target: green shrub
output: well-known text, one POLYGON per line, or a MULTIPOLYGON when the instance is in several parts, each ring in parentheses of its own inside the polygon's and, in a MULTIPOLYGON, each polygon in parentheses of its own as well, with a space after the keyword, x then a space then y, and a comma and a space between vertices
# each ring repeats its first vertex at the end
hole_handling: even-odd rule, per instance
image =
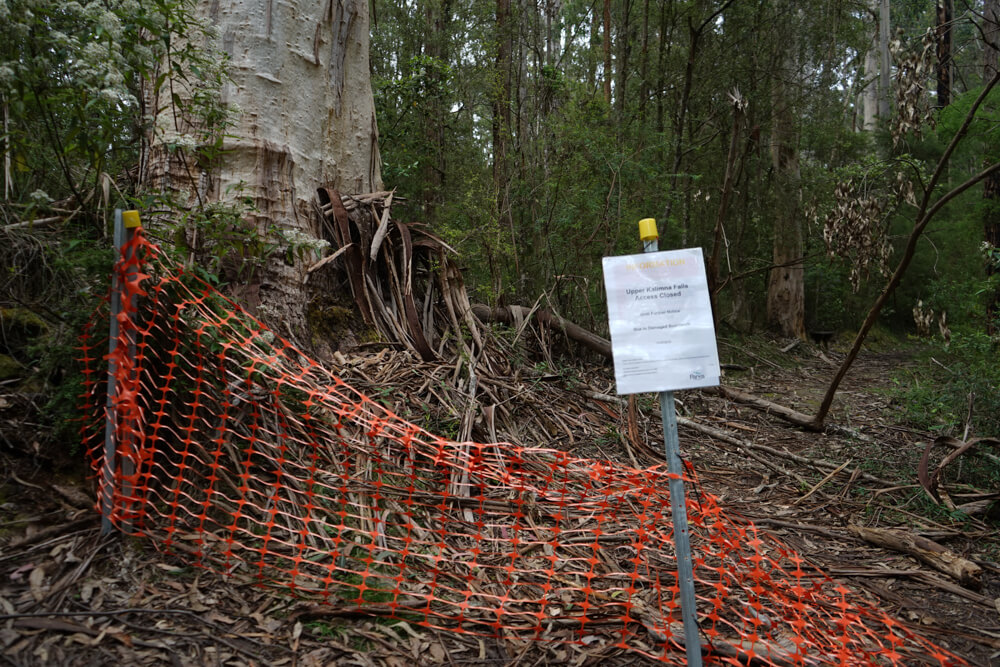
POLYGON ((926 342, 921 350, 919 365, 900 371, 894 379, 896 387, 895 395, 903 409, 907 421, 918 428, 948 435, 961 436, 971 408, 971 433, 981 436, 995 436, 1000 434, 1000 366, 997 362, 997 345, 985 332, 967 331, 953 332, 950 345, 946 348, 939 342, 926 342))

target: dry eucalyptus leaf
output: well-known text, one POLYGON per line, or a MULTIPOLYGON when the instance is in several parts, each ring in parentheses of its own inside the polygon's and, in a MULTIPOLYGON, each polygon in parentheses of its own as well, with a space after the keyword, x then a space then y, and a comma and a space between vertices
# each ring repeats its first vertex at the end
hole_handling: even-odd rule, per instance
POLYGON ((429 651, 434 660, 438 662, 443 662, 446 657, 447 653, 442 645, 438 643, 432 643, 429 647, 429 651))
POLYGON ((11 629, 0 629, 0 647, 7 648, 21 637, 20 633, 11 629))
POLYGON ((96 584, 93 580, 88 580, 82 584, 80 592, 81 601, 85 603, 89 602, 93 594, 94 589, 96 584))
POLYGON ((38 567, 34 568, 29 576, 29 583, 32 597, 34 598, 36 602, 40 602, 45 598, 46 588, 43 586, 45 577, 45 570, 43 565, 38 567))

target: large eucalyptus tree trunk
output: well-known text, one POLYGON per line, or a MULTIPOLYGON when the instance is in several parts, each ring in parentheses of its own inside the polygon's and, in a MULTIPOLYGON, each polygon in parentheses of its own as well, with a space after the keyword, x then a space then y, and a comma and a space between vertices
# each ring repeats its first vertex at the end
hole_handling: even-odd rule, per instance
POLYGON ((890 106, 891 76, 891 65, 889 48, 890 36, 890 0, 880 0, 879 12, 879 116, 883 122, 888 120, 891 110, 890 106))
POLYGON ((861 129, 867 132, 873 132, 877 129, 878 123, 879 81, 877 44, 878 44, 877 34, 872 40, 865 54, 864 63, 864 75, 865 85, 860 96, 861 100, 862 116, 861 129))
MULTIPOLYGON (((221 101, 230 111, 232 124, 221 136, 221 149, 209 160, 190 143, 203 119, 182 119, 175 103, 199 93, 176 76, 157 89, 159 99, 147 99, 148 108, 157 110, 142 177, 149 188, 172 192, 192 208, 215 202, 251 202, 246 221, 262 235, 272 226, 307 244, 310 237, 320 237, 320 224, 312 203, 317 187, 326 185, 347 193, 370 192, 381 188, 380 163, 369 64, 369 4, 364 0, 199 0, 195 11, 213 26, 216 43, 205 46, 227 54, 229 80, 222 86, 221 101)), ((256 285, 246 289, 251 308, 258 302, 267 318, 301 323, 304 310, 302 291, 309 254, 284 252, 264 265, 256 285)))

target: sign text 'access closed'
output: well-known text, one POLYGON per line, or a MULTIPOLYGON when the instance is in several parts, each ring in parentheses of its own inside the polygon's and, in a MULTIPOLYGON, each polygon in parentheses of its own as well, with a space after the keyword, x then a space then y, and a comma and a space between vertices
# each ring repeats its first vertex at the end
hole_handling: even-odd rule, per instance
POLYGON ((609 321, 618 394, 678 390, 719 385, 720 370, 714 326, 702 253, 701 249, 694 248, 642 254, 602 258, 608 302, 609 321))

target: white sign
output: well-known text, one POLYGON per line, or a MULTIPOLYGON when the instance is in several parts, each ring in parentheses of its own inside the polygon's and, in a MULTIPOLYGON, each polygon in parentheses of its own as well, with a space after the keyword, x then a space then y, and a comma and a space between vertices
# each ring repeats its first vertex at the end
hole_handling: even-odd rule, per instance
POLYGON ((719 385, 720 368, 706 274, 701 249, 688 249, 603 258, 603 265, 617 390, 619 394, 668 391, 719 385))

